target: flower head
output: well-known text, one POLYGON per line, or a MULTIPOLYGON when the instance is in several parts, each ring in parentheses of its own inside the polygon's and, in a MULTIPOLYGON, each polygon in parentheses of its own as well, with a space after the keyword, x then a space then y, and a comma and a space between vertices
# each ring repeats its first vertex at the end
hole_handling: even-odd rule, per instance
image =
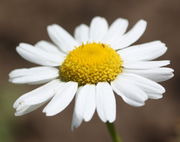
POLYGON ((27 68, 13 70, 9 75, 11 82, 19 84, 39 84, 46 83, 46 84, 38 88, 19 97, 14 104, 16 111, 15 115, 19 116, 30 112, 38 108, 48 102, 43 111, 47 116, 52 116, 57 114, 64 110, 76 96, 73 116, 72 127, 78 127, 82 121, 90 121, 96 109, 100 119, 104 122, 113 122, 116 118, 116 107, 115 94, 121 97, 128 104, 136 107, 143 106, 145 102, 148 98, 153 99, 160 99, 165 90, 158 82, 167 80, 173 77, 173 69, 164 66, 168 65, 170 62, 169 60, 159 61, 152 61, 165 53, 167 49, 166 45, 160 41, 156 41, 130 46, 139 39, 146 29, 146 21, 142 20, 138 21, 130 31, 126 32, 128 25, 128 21, 125 19, 119 18, 112 23, 109 27, 106 19, 99 17, 94 17, 89 26, 82 24, 75 29, 74 38, 66 31, 63 28, 56 24, 48 26, 47 30, 50 37, 54 44, 45 41, 41 41, 34 45, 32 45, 25 43, 20 43, 16 50, 23 58, 33 63, 40 65, 39 67, 27 68))

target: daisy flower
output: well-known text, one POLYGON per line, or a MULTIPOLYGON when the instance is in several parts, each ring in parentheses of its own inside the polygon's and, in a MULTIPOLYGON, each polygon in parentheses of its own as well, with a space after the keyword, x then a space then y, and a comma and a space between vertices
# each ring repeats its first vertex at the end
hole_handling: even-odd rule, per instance
POLYGON ((9 74, 10 82, 18 84, 46 84, 38 88, 23 95, 16 100, 13 106, 16 110, 15 116, 20 116, 28 113, 40 107, 45 104, 47 104, 43 110, 46 116, 53 116, 61 112, 70 104, 75 96, 75 103, 72 122, 72 128, 78 127, 83 121, 90 121, 96 110, 102 122, 114 122, 116 118, 116 106, 115 93, 119 96, 128 104, 137 107, 144 106, 146 99, 160 99, 165 91, 164 87, 157 83, 167 80, 173 77, 173 69, 164 66, 170 64, 170 60, 153 61, 157 58, 164 54, 167 49, 166 45, 160 41, 152 41, 144 44, 132 45, 134 43, 141 37, 145 30, 147 23, 143 20, 139 20, 127 33, 128 21, 125 19, 119 18, 116 20, 109 26, 105 18, 99 17, 94 17, 89 26, 82 24, 75 28, 74 37, 71 35, 59 25, 54 24, 47 27, 48 35, 54 44, 46 41, 40 41, 34 45, 24 43, 20 43, 16 49, 20 56, 32 63, 41 65, 37 67, 17 69, 14 70, 9 74))

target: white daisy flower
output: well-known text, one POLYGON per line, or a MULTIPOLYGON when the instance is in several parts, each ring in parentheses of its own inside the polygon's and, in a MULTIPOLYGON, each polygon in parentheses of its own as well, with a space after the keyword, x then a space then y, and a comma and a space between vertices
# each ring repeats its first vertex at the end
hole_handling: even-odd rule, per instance
POLYGON ((15 116, 18 116, 26 114, 38 108, 44 104, 48 103, 42 111, 48 116, 52 116, 57 114, 64 110, 69 105, 75 96, 75 104, 72 123, 72 128, 79 126, 83 120, 86 121, 90 121, 96 110, 100 118, 103 122, 114 122, 116 118, 116 106, 115 93, 119 96, 128 104, 137 107, 143 106, 148 98, 153 99, 160 99, 165 90, 160 84, 156 83, 167 80, 173 77, 173 69, 164 66, 170 64, 170 60, 156 61, 152 61, 165 53, 167 49, 166 45, 160 41, 156 41, 130 46, 141 37, 145 30, 147 25, 146 21, 142 20, 138 21, 127 33, 128 21, 125 19, 119 18, 116 20, 109 26, 105 18, 99 17, 94 17, 89 26, 82 24, 76 28, 73 37, 65 30, 60 26, 55 24, 47 27, 47 29, 49 36, 54 43, 54 45, 46 41, 41 41, 34 45, 32 45, 25 43, 20 43, 16 49, 20 56, 33 63, 40 65, 39 67, 26 68, 13 70, 9 75, 11 82, 19 84, 39 84, 46 83, 46 84, 38 88, 23 95, 17 99, 13 106, 16 110, 15 116))

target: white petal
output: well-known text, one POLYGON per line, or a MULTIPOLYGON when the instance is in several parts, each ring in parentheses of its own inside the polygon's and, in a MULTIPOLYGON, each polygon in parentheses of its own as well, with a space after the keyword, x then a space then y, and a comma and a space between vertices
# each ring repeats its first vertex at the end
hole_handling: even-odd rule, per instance
POLYGON ((97 84, 96 89, 96 101, 97 111, 99 116, 103 122, 105 122, 109 121, 111 124, 114 120, 115 122, 116 116, 116 103, 114 94, 110 85, 106 82, 101 82, 97 84))
POLYGON ((159 93, 148 93, 148 98, 153 99, 161 99, 163 96, 163 94, 159 93))
POLYGON ((121 56, 123 60, 130 61, 148 60, 152 60, 157 58, 164 54, 167 50, 167 48, 164 43, 163 43, 159 41, 154 41, 150 42, 142 44, 132 46, 118 51, 119 55, 121 56))
POLYGON ((89 30, 90 34, 89 32, 90 36, 90 41, 93 42, 101 42, 102 40, 102 39, 107 32, 108 28, 108 24, 105 18, 100 17, 96 17, 92 19, 90 26, 90 32, 89 30))
POLYGON ((23 106, 25 107, 19 110, 16 110, 15 115, 16 116, 21 116, 31 112, 37 109, 43 105, 44 104, 46 103, 41 103, 36 105, 31 105, 23 106))
POLYGON ((138 75, 130 73, 122 73, 121 76, 122 76, 128 80, 129 80, 133 83, 139 87, 145 92, 147 93, 148 97, 148 98, 155 99, 162 98, 162 94, 165 92, 165 88, 163 87, 159 84, 153 81, 138 75))
POLYGON ((111 45, 112 44, 117 40, 125 33, 128 26, 128 20, 121 18, 119 18, 113 22, 105 36, 103 38, 103 42, 111 45))
POLYGON ((77 114, 79 116, 85 120, 86 121, 90 121, 95 111, 96 106, 95 103, 95 85, 88 85, 88 84, 84 86, 79 88, 78 93, 77 91, 77 96, 75 106, 76 110, 75 111, 77 114))
POLYGON ((160 68, 150 69, 144 70, 128 69, 124 69, 123 71, 127 73, 132 73, 137 74, 150 79, 157 82, 160 82, 168 80, 174 76, 173 71, 174 73, 174 70, 170 68, 164 67, 160 68))
POLYGON ((83 120, 82 117, 78 116, 75 108, 74 109, 73 116, 71 126, 71 130, 74 130, 74 128, 78 128, 81 124, 83 120))
POLYGON ((74 35, 76 40, 80 43, 87 43, 89 38, 89 27, 87 25, 83 24, 81 24, 81 25, 75 28, 75 30, 74 35))
POLYGON ((72 36, 65 30, 60 26, 55 24, 48 26, 47 29, 49 36, 53 42, 57 45, 58 45, 58 46, 64 53, 68 53, 70 51, 74 49, 74 47, 78 45, 78 44, 72 36))
POLYGON ((18 98, 14 104, 13 107, 16 108, 20 105, 24 104, 29 105, 34 105, 42 103, 48 100, 53 97, 53 96, 57 90, 61 85, 60 81, 58 80, 54 80, 36 89, 32 90, 32 91, 25 94, 18 98))
POLYGON ((121 96, 124 101, 125 102, 130 105, 136 107, 140 107, 144 105, 145 103, 144 102, 140 102, 127 97, 122 93, 118 90, 118 95, 121 96))
POLYGON ((45 83, 58 77, 59 75, 59 70, 55 68, 51 67, 34 67, 32 68, 26 68, 20 69, 16 69, 10 72, 9 77, 10 78, 9 81, 13 83, 22 84, 38 84, 45 83))
POLYGON ((49 42, 45 41, 41 40, 43 41, 39 41, 39 42, 35 44, 35 47, 39 48, 45 51, 50 52, 54 54, 58 54, 57 55, 65 57, 67 55, 62 52, 54 45, 49 42))
POLYGON ((126 99, 124 101, 129 104, 134 106, 134 103, 132 105, 131 102, 134 102, 138 102, 136 103, 141 104, 143 105, 144 103, 148 98, 147 94, 131 81, 125 78, 124 76, 120 75, 115 79, 115 80, 111 82, 111 85, 113 89, 118 95, 122 97, 122 99, 126 99), (125 98, 127 98, 132 101, 127 102, 129 101, 125 98), (124 96, 126 97, 123 97, 124 96))
POLYGON ((152 69, 168 65, 170 64, 170 61, 169 60, 165 60, 163 61, 134 61, 136 62, 132 61, 124 61, 123 63, 123 67, 127 69, 152 69))
POLYGON ((64 61, 64 57, 60 56, 54 54, 43 50, 39 48, 37 48, 29 44, 24 43, 20 43, 20 44, 16 49, 19 54, 25 59, 33 63, 46 66, 57 66, 62 65, 60 64, 64 61))
POLYGON ((130 31, 125 34, 115 42, 111 45, 114 49, 121 49, 127 47, 135 42, 141 37, 144 32, 146 28, 147 23, 145 23, 147 22, 143 20, 139 20, 136 24, 130 31))
POLYGON ((52 116, 57 114, 64 110, 70 103, 74 97, 77 90, 78 84, 79 83, 73 82, 68 82, 63 85, 63 88, 60 88, 57 92, 53 98, 44 109, 43 112, 46 113, 46 116, 52 116))
MULTIPOLYGON (((76 94, 75 100, 75 104, 73 114, 71 125, 71 129, 73 132, 74 128, 78 128, 81 124, 83 120, 82 116, 80 115, 78 115, 76 102, 77 98, 77 96, 76 94)), ((77 92, 78 92, 78 91, 77 90, 77 92)))

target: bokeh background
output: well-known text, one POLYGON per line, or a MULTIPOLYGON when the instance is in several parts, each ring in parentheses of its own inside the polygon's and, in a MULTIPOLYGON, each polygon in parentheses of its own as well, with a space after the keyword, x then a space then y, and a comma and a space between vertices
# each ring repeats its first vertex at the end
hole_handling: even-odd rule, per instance
POLYGON ((42 108, 27 115, 20 117, 15 117, 12 105, 17 98, 24 93, 38 86, 16 85, 8 83, 8 73, 12 70, 18 68, 36 66, 24 60, 14 51, 19 42, 27 42, 33 44, 42 39, 49 40, 46 30, 46 26, 50 24, 57 23, 61 25, 71 33, 78 24, 83 23, 89 24, 93 16, 102 16, 107 18, 110 24, 114 20, 119 17, 127 18, 130 23, 130 27, 140 19, 144 19, 148 21, 148 27, 143 37, 136 43, 141 43, 159 39, 166 43, 169 48, 167 53, 160 59, 170 59, 172 62, 170 66, 175 69, 175 77, 167 82, 162 83, 167 89, 163 99, 157 101, 153 100, 147 101, 146 106, 139 108, 130 107, 122 101, 120 97, 117 97, 117 116, 116 125, 119 132, 125 142, 180 142, 180 96, 179 92, 180 74, 180 69, 179 65, 180 57, 180 0, 0 0, 0 142, 76 142, 110 142, 111 140, 106 130, 106 126, 100 121, 96 114, 89 123, 83 123, 82 126, 71 133, 70 127, 74 101, 67 109, 57 116, 51 117, 47 117, 41 112, 42 108))

